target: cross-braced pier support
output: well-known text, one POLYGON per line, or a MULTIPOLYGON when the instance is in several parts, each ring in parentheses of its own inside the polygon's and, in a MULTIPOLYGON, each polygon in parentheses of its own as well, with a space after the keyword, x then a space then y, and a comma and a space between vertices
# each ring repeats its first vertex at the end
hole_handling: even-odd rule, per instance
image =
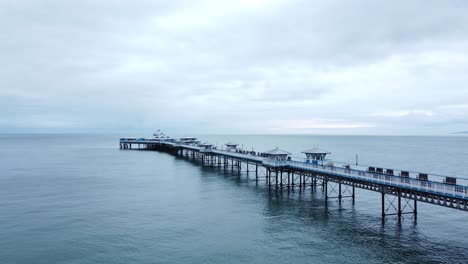
POLYGON ((128 143, 121 143, 120 145, 120 149, 131 149, 132 148, 132 144, 128 143))
POLYGON ((403 195, 401 188, 393 188, 381 186, 381 191, 382 215, 382 222, 385 222, 385 218, 388 216, 396 215, 399 223, 403 219, 405 214, 411 214, 414 221, 418 220, 417 219, 417 197, 414 195, 403 195))
MULTIPOLYGON (((304 189, 310 186, 313 192, 317 184, 317 175, 308 173, 301 171, 271 167, 266 167, 265 172, 266 182, 269 187, 273 186, 280 189, 284 188, 293 189, 297 187, 300 189, 304 189)), ((256 167, 256 171, 258 171, 258 167, 256 167)))
POLYGON ((337 199, 339 204, 341 204, 343 199, 346 198, 351 198, 352 203, 354 206, 355 202, 355 187, 354 183, 351 183, 351 185, 347 184, 343 184, 343 181, 340 179, 336 181, 333 181, 329 180, 327 176, 326 176, 322 178, 322 183, 323 189, 325 196, 325 204, 326 202, 327 204, 330 199, 337 199))

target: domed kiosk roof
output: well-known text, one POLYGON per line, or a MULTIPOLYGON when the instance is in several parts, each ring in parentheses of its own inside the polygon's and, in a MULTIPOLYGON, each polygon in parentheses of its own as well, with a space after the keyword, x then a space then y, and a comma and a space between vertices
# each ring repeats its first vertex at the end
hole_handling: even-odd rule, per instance
POLYGON ((308 150, 302 151, 302 153, 309 154, 330 154, 332 153, 325 150, 317 148, 312 148, 314 149, 310 149, 308 150))
POLYGON ((270 156, 278 156, 287 155, 291 155, 291 153, 280 149, 277 146, 276 148, 265 152, 263 153, 270 156))

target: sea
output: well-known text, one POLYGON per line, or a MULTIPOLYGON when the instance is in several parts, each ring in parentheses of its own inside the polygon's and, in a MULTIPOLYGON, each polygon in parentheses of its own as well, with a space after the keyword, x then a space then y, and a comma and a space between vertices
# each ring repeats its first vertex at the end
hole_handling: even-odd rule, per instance
MULTIPOLYGON (((331 263, 468 263, 468 212, 418 202, 417 222, 409 214, 400 222, 389 216, 382 224, 380 194, 356 188, 355 205, 347 198, 340 204, 332 199, 325 207, 324 194, 319 190, 269 189, 262 180, 257 182, 254 176, 205 167, 191 161, 162 152, 119 149, 119 135, 57 134, 2 134, 0 138, 0 264, 105 263, 331 263)), ((301 150, 317 147, 330 151, 329 159, 354 164, 357 156, 360 164, 462 177, 468 177, 468 136, 429 137, 407 136, 335 136, 289 135, 199 135, 200 139, 220 146, 232 140, 247 150, 264 151, 278 147, 293 153, 293 157, 302 158, 301 150)))

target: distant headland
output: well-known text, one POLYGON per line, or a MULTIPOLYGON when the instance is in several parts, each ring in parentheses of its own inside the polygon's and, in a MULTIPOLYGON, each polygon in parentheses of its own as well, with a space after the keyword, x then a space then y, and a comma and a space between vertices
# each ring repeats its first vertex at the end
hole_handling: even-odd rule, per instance
POLYGON ((451 134, 456 134, 461 135, 459 134, 464 135, 468 135, 468 131, 460 131, 458 132, 454 132, 451 134))

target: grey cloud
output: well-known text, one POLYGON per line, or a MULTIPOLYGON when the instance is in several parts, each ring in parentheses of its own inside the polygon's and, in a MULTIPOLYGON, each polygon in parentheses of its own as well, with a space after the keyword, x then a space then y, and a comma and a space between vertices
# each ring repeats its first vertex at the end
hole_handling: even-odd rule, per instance
MULTIPOLYGON (((407 133, 407 124, 412 123, 411 133, 427 133, 426 125, 448 121, 447 129, 434 128, 433 133, 444 133, 454 127, 458 130, 467 130, 462 126, 467 117, 452 111, 441 111, 440 106, 462 104, 468 100, 465 56, 468 51, 468 4, 464 1, 395 1, 389 2, 363 1, 265 1, 265 6, 240 6, 232 1, 117 1, 113 3, 96 1, 5 1, 0 4, 0 24, 5 29, 0 38, 0 107, 1 115, 0 129, 21 129, 26 122, 38 127, 43 119, 46 129, 63 128, 84 130, 147 129, 157 126, 180 130, 259 132, 270 124, 267 120, 334 120, 331 126, 352 127, 363 123, 376 125, 359 131, 369 133, 386 133, 388 117, 372 115, 377 112, 413 111, 421 109, 435 112, 431 117, 416 115, 392 118, 393 133, 407 133), (233 128, 241 121, 245 122, 246 126, 233 128), (123 118, 129 121, 125 124, 119 122, 123 118)), ((274 130, 285 134, 291 129, 279 127, 274 130)), ((340 131, 352 134, 352 128, 340 131)))

